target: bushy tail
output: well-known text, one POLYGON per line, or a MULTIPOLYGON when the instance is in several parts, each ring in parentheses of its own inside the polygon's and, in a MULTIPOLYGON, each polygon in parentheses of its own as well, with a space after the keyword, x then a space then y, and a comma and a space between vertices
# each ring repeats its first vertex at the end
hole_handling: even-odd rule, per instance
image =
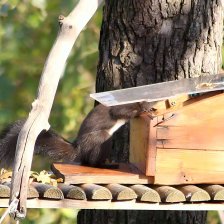
MULTIPOLYGON (((49 131, 42 131, 38 137, 36 141, 34 152, 36 154, 48 155, 52 159, 55 161, 61 161, 59 160, 68 161, 74 161, 77 157, 77 151, 74 145, 63 138, 50 129, 49 131)), ((5 167, 3 168, 12 167, 14 160, 15 154, 17 141, 19 133, 24 124, 25 120, 20 120, 6 127, 0 135, 0 167, 5 167)))

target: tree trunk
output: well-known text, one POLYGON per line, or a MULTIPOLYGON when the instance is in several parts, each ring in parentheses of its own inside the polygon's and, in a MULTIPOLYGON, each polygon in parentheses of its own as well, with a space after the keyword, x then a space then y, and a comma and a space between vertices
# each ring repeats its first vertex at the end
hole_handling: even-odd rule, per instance
MULTIPOLYGON (((96 83, 96 91, 99 92, 136 86, 177 79, 186 78, 217 73, 221 66, 221 57, 223 14, 223 9, 220 0, 161 0, 157 1, 149 0, 115 0, 111 1, 107 0, 105 4, 99 49, 100 53, 96 83)), ((188 223, 205 223, 206 219, 206 212, 166 211, 98 211, 82 210, 78 216, 78 223, 92 224, 109 223, 150 223, 188 223)), ((111 158, 116 161, 128 161, 128 150, 129 146, 128 129, 128 125, 119 131, 115 137, 111 158)))
POLYGON ((134 211, 128 210, 130 211, 118 210, 82 210, 78 215, 77 223, 80 224, 137 224, 193 224, 201 224, 206 223, 206 212, 199 212, 191 211, 193 212, 181 211, 134 211))

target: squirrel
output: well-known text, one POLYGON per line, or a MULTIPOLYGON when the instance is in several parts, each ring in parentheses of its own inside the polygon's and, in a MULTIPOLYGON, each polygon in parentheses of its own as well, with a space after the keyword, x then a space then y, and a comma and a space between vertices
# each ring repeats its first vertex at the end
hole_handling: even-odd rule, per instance
MULTIPOLYGON (((35 143, 34 154, 48 155, 52 159, 56 161, 77 162, 83 164, 81 165, 97 166, 105 162, 109 153, 109 149, 111 148, 112 138, 113 133, 130 120, 130 119, 152 111, 152 104, 144 101, 142 102, 108 107, 101 104, 99 104, 89 112, 81 125, 76 139, 71 143, 59 135, 52 129, 42 131, 39 135, 35 143)), ((18 135, 25 122, 24 120, 19 120, 5 128, 0 135, 0 167, 9 167, 13 165, 14 160, 18 135)))

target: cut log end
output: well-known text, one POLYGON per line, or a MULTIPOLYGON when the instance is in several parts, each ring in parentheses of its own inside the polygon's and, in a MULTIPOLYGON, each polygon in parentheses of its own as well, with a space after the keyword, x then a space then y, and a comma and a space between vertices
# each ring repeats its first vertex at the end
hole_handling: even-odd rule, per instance
POLYGON ((168 186, 156 186, 152 188, 157 191, 161 198, 161 201, 164 202, 171 202, 169 203, 181 202, 186 201, 185 196, 181 191, 175 188, 168 186))
POLYGON ((0 198, 9 198, 10 194, 10 187, 5 185, 2 185, 1 183, 0 188, 0 198))
POLYGON ((112 198, 111 192, 106 188, 105 187, 94 184, 85 184, 81 185, 81 188, 85 191, 86 195, 89 200, 111 200, 112 198))
POLYGON ((159 195, 156 191, 151 188, 147 187, 143 185, 134 185, 130 187, 132 188, 130 189, 134 190, 137 195, 137 199, 140 201, 147 202, 154 202, 156 203, 161 202, 160 196, 159 195))
POLYGON ((136 193, 132 189, 122 185, 118 184, 108 184, 106 187, 109 189, 112 194, 113 198, 113 199, 118 200, 132 200, 137 198, 137 197, 136 193))
POLYGON ((178 187, 178 191, 179 189, 185 196, 187 201, 193 202, 206 201, 210 200, 211 199, 209 195, 206 191, 201 188, 198 187, 194 185, 185 185, 187 186, 182 186, 178 187))
POLYGON ((86 200, 86 195, 84 191, 81 187, 72 185, 59 184, 58 186, 59 188, 63 193, 65 198, 67 198, 79 200, 86 200))
POLYGON ((212 200, 223 201, 224 201, 224 187, 220 185, 209 185, 207 186, 202 186, 202 188, 206 191, 207 191, 210 196, 212 200))

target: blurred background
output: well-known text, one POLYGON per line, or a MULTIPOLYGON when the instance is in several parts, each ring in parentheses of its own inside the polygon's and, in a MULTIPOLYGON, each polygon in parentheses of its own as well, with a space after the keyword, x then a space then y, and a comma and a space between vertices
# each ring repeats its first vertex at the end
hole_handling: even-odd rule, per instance
MULTIPOLYGON (((56 0, 52 1, 48 0, 0 0, 0 101, 0 131, 6 125, 16 120, 27 116, 30 110, 31 104, 35 98, 38 85, 43 66, 47 56, 57 35, 59 15, 68 15, 78 1, 76 0, 65 0, 67 1, 56 0)), ((67 138, 71 140, 75 138, 81 122, 93 106, 93 100, 90 99, 89 94, 95 91, 95 79, 98 56, 98 44, 102 14, 102 7, 95 15, 80 35, 71 53, 64 75, 60 81, 50 118, 50 126, 67 138)), ((70 209, 29 209, 26 220, 21 223, 75 223, 77 211, 70 209)), ((39 171, 45 169, 49 170, 49 161, 43 162, 43 158, 41 159, 35 158, 32 169, 39 171)), ((8 219, 5 223, 9 223, 8 219)))
MULTIPOLYGON (((56 0, 52 1, 48 0, 24 0, 20 1, 14 0, 9 1, 1 0, 0 7, 1 24, 0 29, 1 46, 0 63, 0 127, 17 119, 22 117, 26 117, 30 109, 31 102, 34 100, 43 66, 47 56, 52 46, 57 34, 58 26, 57 17, 62 14, 66 16, 73 8, 77 1, 71 0, 64 1, 56 0)), ((74 138, 80 123, 92 106, 93 102, 89 97, 89 93, 94 91, 95 78, 98 56, 98 43, 102 13, 102 9, 100 9, 79 37, 72 52, 63 77, 60 83, 51 115, 50 122, 53 127, 65 135, 65 137, 70 137, 74 138)))
MULTIPOLYGON (((43 66, 47 56, 57 35, 58 25, 57 19, 59 15, 68 15, 78 1, 76 0, 68 0, 64 1, 58 0, 0 0, 0 105, 0 131, 6 125, 16 120, 27 116, 30 109, 31 104, 35 98, 38 85, 43 66)), ((81 122, 93 106, 93 101, 89 96, 90 93, 95 91, 95 80, 98 57, 98 45, 102 15, 102 8, 100 8, 83 31, 76 42, 68 61, 64 75, 60 81, 50 118, 51 127, 61 134, 66 138, 71 140, 75 138, 81 122)), ((78 211, 73 209, 29 209, 26 219, 20 223, 54 223, 63 224, 76 223, 76 216, 78 211)), ((39 171, 45 169, 49 169, 49 161, 43 162, 43 159, 35 158, 32 170, 39 171)), ((208 224, 214 224, 220 223, 217 211, 213 211, 208 213, 208 224)), ((221 50, 224 58, 224 49, 221 50)), ((1 214, 5 209, 0 209, 1 214)), ((8 218, 5 223, 10 223, 8 218)))

